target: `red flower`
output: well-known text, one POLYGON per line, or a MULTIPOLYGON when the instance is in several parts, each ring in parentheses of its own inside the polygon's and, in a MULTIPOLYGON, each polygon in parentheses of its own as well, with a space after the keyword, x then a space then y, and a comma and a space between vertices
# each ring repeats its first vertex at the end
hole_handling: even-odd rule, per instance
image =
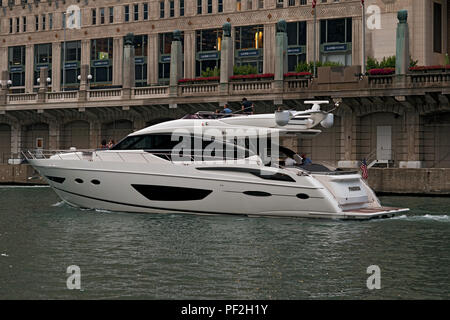
POLYGON ((410 71, 425 71, 440 70, 449 69, 450 67, 450 65, 445 66, 443 65, 434 65, 432 66, 418 66, 409 68, 410 71))
POLYGON ((372 69, 368 71, 369 75, 390 75, 395 73, 395 69, 393 68, 386 68, 382 69, 372 69))
POLYGON ((205 77, 193 78, 189 78, 179 79, 178 82, 180 83, 184 83, 200 81, 213 81, 220 80, 220 77, 216 76, 216 77, 211 76, 213 77, 205 77))
POLYGON ((252 79, 269 78, 273 78, 274 76, 274 74, 272 73, 269 73, 265 74, 258 74, 240 75, 234 75, 229 78, 233 80, 240 79, 252 79))

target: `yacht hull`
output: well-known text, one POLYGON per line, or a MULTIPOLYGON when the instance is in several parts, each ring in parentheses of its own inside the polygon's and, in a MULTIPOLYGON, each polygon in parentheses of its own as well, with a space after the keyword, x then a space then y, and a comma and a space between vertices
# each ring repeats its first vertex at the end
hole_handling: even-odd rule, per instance
POLYGON ((297 175, 284 169, 282 175, 272 179, 256 175, 254 166, 242 166, 236 171, 236 166, 220 167, 209 165, 177 165, 166 161, 159 163, 128 163, 125 171, 123 163, 70 160, 33 159, 28 161, 45 178, 61 199, 75 207, 125 212, 150 213, 174 213, 220 215, 236 215, 282 217, 297 217, 343 219, 363 219, 386 218, 408 211, 407 209, 375 207, 367 208, 367 205, 355 205, 351 208, 343 209, 330 189, 311 175, 297 175))

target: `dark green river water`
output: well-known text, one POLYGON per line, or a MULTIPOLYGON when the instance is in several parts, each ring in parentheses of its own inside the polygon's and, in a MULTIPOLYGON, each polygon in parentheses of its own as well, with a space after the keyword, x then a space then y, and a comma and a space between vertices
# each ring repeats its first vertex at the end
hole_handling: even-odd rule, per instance
POLYGON ((0 187, 0 299, 450 299, 450 198, 396 197, 380 197, 384 205, 411 207, 411 212, 396 218, 363 222, 301 219, 251 218, 227 216, 205 216, 114 213, 74 209, 63 204, 49 187, 0 187), (79 267, 81 289, 68 290, 67 285, 67 268, 74 265, 79 267), (381 288, 369 290, 366 284, 368 277, 367 268, 373 264, 379 267, 381 288))

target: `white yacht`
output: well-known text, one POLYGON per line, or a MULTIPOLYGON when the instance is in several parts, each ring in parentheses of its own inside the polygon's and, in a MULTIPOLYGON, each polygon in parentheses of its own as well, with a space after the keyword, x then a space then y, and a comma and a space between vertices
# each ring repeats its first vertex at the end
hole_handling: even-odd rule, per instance
POLYGON ((290 135, 301 136, 302 139, 315 137, 321 132, 316 126, 330 127, 333 123, 333 114, 320 110, 320 105, 329 101, 311 101, 312 107, 305 111, 278 111, 273 114, 241 115, 231 114, 223 115, 201 112, 180 119, 157 124, 133 133, 108 150, 35 152, 27 151, 23 153, 28 162, 45 178, 61 199, 70 205, 83 208, 128 212, 155 213, 221 214, 255 216, 354 219, 386 218, 410 210, 405 208, 382 207, 375 194, 357 172, 341 171, 322 164, 302 164, 303 159, 298 154, 279 144, 279 137, 290 135))

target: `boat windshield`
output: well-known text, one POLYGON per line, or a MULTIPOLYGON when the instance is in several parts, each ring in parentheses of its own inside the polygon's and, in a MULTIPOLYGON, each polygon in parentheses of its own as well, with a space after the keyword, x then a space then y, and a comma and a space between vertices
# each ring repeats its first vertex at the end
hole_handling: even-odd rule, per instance
POLYGON ((204 159, 210 158, 219 159, 241 159, 250 157, 256 154, 250 150, 225 141, 216 141, 213 139, 204 139, 200 137, 192 135, 175 135, 168 133, 162 133, 158 134, 147 134, 143 135, 129 136, 122 140, 109 150, 143 150, 151 153, 171 156, 183 154, 184 156, 189 155, 194 156, 202 155, 204 159))

